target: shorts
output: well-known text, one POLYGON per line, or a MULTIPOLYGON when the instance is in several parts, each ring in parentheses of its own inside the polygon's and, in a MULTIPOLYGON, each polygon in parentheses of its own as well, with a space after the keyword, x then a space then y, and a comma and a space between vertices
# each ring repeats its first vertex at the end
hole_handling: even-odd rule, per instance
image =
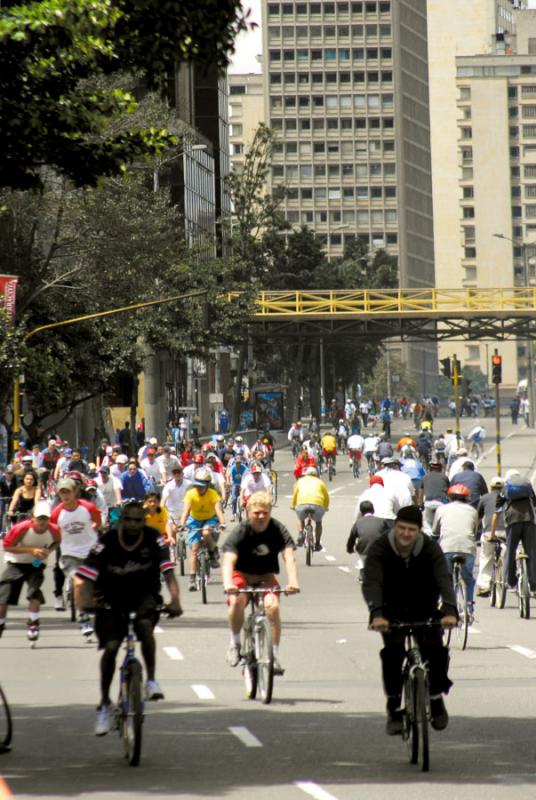
POLYGON ((17 605, 24 582, 27 582, 27 600, 36 600, 40 603, 44 603, 45 600, 40 588, 44 579, 45 564, 37 567, 30 563, 17 564, 15 563, 7 563, 3 573, 0 577, 0 604, 17 605))
MULTIPOLYGON (((128 633, 128 617, 126 612, 117 608, 98 608, 95 614, 95 631, 97 636, 99 649, 104 649, 109 642, 116 642, 121 643, 128 633)), ((137 616, 134 627, 137 638, 139 639, 141 630, 139 623, 148 620, 153 630, 160 617, 158 609, 162 601, 162 597, 145 596, 136 609, 137 616)))
POLYGON ((349 456, 354 459, 358 461, 361 461, 362 457, 362 450, 353 449, 349 451, 349 456))
POLYGON ((66 555, 61 555, 59 560, 59 564, 62 571, 67 579, 85 562, 85 558, 66 555))
MULTIPOLYGON (((234 571, 232 578, 234 586, 238 589, 262 587, 278 589, 280 586, 274 574, 271 574, 267 576, 259 576, 259 582, 251 582, 251 575, 249 582, 243 573, 238 571, 234 571)), ((229 604, 229 600, 227 598, 227 604, 229 604)))
POLYGON ((300 504, 295 507, 295 511, 300 521, 305 521, 309 515, 315 523, 321 522, 321 521, 325 513, 325 508, 322 506, 314 504, 300 504))
POLYGON ((190 516, 189 516, 186 522, 186 527, 188 531, 188 545, 191 546, 200 543, 202 538, 202 529, 207 526, 212 527, 217 526, 219 523, 218 517, 214 516, 206 520, 198 520, 190 516))
POLYGON ((336 458, 336 453, 337 453, 336 449, 331 450, 327 450, 323 449, 323 455, 324 459, 328 459, 326 458, 331 457, 334 459, 336 458))

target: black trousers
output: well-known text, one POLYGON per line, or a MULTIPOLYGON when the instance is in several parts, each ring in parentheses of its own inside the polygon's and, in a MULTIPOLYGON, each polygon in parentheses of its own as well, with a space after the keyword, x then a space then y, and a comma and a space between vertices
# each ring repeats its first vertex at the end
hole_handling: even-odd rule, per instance
MULTIPOLYGON (((424 627, 415 635, 423 658, 428 664, 429 669, 430 695, 437 695, 443 693, 448 693, 452 683, 448 677, 449 655, 448 648, 443 645, 441 627, 436 626, 428 628, 424 627)), ((380 653, 382 664, 383 681, 385 693, 389 697, 400 697, 402 693, 403 678, 402 669, 405 653, 405 637, 403 631, 396 630, 383 634, 384 647, 380 653)))
POLYGON ((513 588, 516 584, 516 569, 515 560, 516 550, 519 543, 521 541, 528 557, 528 574, 530 586, 532 590, 536 590, 536 525, 531 522, 519 522, 511 525, 506 528, 506 562, 505 567, 507 583, 513 588))

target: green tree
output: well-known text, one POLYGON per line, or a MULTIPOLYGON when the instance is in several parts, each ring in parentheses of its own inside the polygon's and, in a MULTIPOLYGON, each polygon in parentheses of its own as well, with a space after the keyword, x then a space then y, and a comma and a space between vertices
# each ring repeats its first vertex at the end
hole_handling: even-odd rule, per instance
POLYGON ((128 163, 146 156, 154 156, 166 148, 177 144, 178 140, 166 127, 127 124, 138 107, 134 94, 113 83, 95 81, 127 70, 136 74, 151 86, 164 87, 166 78, 182 63, 226 66, 236 34, 248 25, 239 0, 135 0, 49 0, 23 4, 7 0, 0 9, 0 185, 19 189, 40 186, 42 166, 48 165, 77 185, 95 185, 101 176, 120 174, 128 163), (111 131, 107 123, 111 117, 125 119, 121 130, 111 131))

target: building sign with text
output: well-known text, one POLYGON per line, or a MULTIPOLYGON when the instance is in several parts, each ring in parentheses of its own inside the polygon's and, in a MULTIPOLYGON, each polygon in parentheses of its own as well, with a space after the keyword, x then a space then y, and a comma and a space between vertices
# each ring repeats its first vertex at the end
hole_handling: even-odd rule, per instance
POLYGON ((18 277, 10 275, 0 275, 0 294, 3 298, 3 302, 9 317, 13 322, 15 317, 16 301, 16 290, 18 282, 18 277))

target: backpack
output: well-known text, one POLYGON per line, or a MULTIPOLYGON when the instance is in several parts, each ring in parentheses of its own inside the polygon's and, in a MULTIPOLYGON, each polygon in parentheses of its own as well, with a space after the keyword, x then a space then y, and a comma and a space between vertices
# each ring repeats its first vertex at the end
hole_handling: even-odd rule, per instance
POLYGON ((532 493, 532 486, 529 480, 520 477, 505 481, 504 495, 509 502, 517 500, 530 498, 532 493))

